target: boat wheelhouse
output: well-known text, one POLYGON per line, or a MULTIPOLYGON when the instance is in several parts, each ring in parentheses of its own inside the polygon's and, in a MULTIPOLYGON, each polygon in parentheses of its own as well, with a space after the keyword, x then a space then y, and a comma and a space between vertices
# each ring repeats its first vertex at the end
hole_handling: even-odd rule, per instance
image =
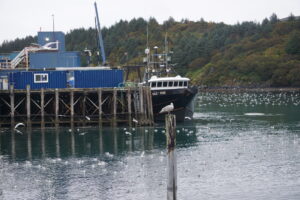
POLYGON ((188 88, 190 79, 188 78, 182 77, 178 75, 174 77, 162 77, 152 76, 148 81, 151 90, 168 90, 179 89, 188 88))

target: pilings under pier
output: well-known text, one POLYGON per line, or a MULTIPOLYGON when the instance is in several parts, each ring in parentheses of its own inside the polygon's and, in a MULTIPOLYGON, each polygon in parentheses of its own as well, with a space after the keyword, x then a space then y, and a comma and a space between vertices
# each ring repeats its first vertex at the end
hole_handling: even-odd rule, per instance
POLYGON ((16 123, 23 123, 29 126, 73 126, 98 125, 115 125, 119 124, 136 125, 153 125, 153 114, 151 92, 149 87, 111 88, 88 88, 80 89, 76 88, 54 89, 49 89, 31 90, 29 86, 24 90, 16 90, 11 85, 9 90, 0 90, 0 127, 14 127, 16 123))

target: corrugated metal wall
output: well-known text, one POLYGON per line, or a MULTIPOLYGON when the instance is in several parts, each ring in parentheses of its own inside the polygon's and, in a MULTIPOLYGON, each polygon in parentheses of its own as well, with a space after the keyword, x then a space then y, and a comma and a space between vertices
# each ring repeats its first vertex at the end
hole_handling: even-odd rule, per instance
MULTIPOLYGON (((68 83, 67 76, 70 72, 66 71, 18 71, 12 72, 0 73, 2 75, 9 74, 9 84, 13 84, 15 89, 26 89, 26 85, 30 85, 31 89, 52 88, 64 88, 68 87, 68 83), (48 83, 34 83, 34 74, 48 74, 48 83)), ((123 70, 75 70, 74 73, 74 83, 75 81, 74 88, 88 88, 109 87, 119 87, 122 82, 123 84, 123 70)))
POLYGON ((80 57, 79 52, 37 52, 35 53, 31 53, 29 54, 30 68, 35 69, 42 68, 46 68, 65 67, 80 67, 80 57))
POLYGON ((27 72, 12 72, 9 77, 9 80, 10 84, 13 84, 15 89, 26 89, 26 85, 30 85, 31 90, 32 89, 51 88, 66 88, 67 83, 67 79, 66 72, 64 71, 31 71, 27 72), (48 74, 48 83, 34 83, 34 74, 48 74))
POLYGON ((74 71, 75 87, 76 88, 88 88, 107 87, 118 87, 120 83, 123 83, 123 70, 94 70, 90 71, 74 71))

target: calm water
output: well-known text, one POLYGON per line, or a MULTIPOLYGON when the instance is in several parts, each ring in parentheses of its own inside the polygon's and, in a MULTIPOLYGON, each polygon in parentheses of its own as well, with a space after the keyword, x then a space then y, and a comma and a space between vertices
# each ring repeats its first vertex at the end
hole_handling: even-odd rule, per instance
MULTIPOLYGON (((178 199, 300 199, 300 93, 281 93, 205 93, 198 96, 195 117, 195 121, 177 125, 178 192, 178 199)), ((153 128, 139 128, 131 129, 127 127, 97 129, 99 128, 76 128, 73 132, 67 128, 27 131, 25 127, 20 129, 23 134, 0 129, 0 199, 150 199, 166 199, 166 164, 165 137, 162 125, 158 125, 153 128)))

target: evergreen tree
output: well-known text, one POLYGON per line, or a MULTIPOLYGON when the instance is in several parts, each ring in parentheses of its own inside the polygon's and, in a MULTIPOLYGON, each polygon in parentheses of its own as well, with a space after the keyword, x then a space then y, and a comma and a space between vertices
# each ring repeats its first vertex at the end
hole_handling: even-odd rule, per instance
POLYGON ((293 32, 289 38, 289 39, 286 44, 285 49, 286 53, 289 54, 293 55, 297 54, 300 55, 300 32, 298 31, 294 32, 293 32))

